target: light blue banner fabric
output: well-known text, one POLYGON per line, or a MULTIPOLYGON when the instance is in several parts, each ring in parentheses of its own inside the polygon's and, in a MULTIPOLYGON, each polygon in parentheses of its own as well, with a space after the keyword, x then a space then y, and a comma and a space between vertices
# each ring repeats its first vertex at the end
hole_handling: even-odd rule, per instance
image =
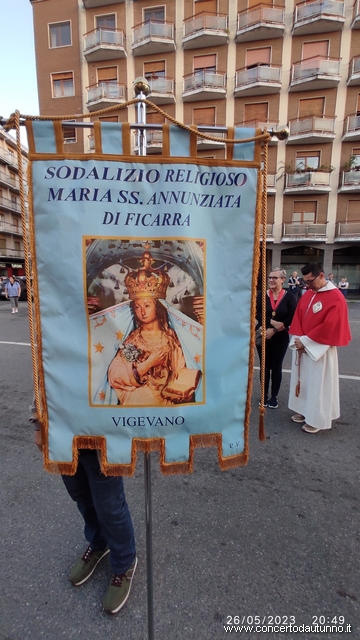
POLYGON ((32 125, 34 137, 35 147, 37 153, 48 153, 52 154, 56 153, 56 143, 54 125, 54 121, 34 121, 32 125))
POLYGON ((123 153, 122 134, 122 124, 117 122, 101 122, 101 129, 102 151, 105 154, 113 154, 120 155, 123 153))
POLYGON ((159 161, 145 163, 135 157, 133 162, 109 159, 95 160, 90 156, 86 159, 65 159, 33 160, 33 210, 37 263, 35 269, 39 291, 42 349, 49 426, 48 443, 49 460, 67 462, 72 461, 72 442, 75 435, 106 436, 108 464, 130 464, 132 438, 165 438, 165 462, 181 462, 189 459, 189 435, 221 433, 223 458, 244 452, 244 426, 249 370, 249 356, 257 178, 258 170, 219 162, 214 165, 159 161))

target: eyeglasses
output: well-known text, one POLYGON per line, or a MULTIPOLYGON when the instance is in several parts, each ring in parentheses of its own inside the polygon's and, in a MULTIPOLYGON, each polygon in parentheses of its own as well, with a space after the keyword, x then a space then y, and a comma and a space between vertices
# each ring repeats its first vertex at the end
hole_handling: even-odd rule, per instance
POLYGON ((304 282, 305 286, 311 286, 313 283, 318 277, 317 275, 316 277, 306 281, 305 279, 304 282))
POLYGON ((268 280, 275 280, 280 278, 281 280, 281 277, 279 276, 270 276, 269 275, 268 280))

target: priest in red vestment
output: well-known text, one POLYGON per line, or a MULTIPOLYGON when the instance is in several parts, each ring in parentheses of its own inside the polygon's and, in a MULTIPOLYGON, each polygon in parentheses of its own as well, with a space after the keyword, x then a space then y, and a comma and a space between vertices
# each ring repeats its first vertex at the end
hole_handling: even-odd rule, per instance
POLYGON ((340 416, 339 383, 337 347, 347 345, 351 339, 348 317, 347 303, 344 297, 330 281, 327 282, 321 265, 317 263, 309 263, 302 268, 303 280, 309 290, 300 299, 289 331, 291 335, 290 348, 293 352, 289 399, 289 408, 297 412, 291 417, 294 422, 305 423, 301 428, 308 433, 314 433, 331 428, 332 421, 340 416))

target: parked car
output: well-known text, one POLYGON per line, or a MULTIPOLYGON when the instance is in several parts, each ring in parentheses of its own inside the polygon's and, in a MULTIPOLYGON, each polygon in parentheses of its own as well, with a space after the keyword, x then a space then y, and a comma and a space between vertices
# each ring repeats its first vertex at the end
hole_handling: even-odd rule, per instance
MULTIPOLYGON (((26 277, 24 276, 19 276, 15 277, 15 279, 20 285, 21 289, 21 293, 19 299, 22 300, 27 300, 27 288, 26 277)), ((9 282, 9 278, 5 277, 0 284, 0 299, 4 299, 6 298, 5 293, 5 285, 9 282)))

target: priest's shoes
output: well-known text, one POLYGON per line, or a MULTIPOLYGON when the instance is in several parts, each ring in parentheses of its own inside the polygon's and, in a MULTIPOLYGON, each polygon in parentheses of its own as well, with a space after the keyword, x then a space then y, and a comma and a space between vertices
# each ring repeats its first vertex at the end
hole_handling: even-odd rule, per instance
POLYGON ((302 430, 308 433, 314 434, 320 432, 318 431, 322 431, 320 429, 312 427, 312 426, 306 424, 302 426, 302 430))

